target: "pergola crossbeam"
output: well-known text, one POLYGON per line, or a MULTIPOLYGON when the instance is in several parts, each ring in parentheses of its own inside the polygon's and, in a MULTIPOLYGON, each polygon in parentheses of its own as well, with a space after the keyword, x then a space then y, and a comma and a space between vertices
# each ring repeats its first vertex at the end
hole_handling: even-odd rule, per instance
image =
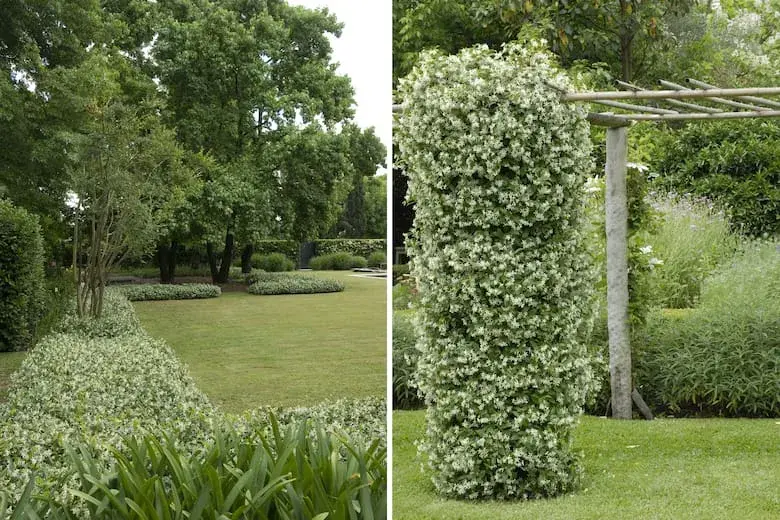
POLYGON ((678 114, 678 111, 670 110, 659 108, 633 104, 609 100, 596 100, 592 102, 626 110, 633 110, 655 114, 678 114))
POLYGON ((707 120, 740 119, 753 118, 767 118, 780 117, 780 110, 763 110, 761 111, 743 111, 731 112, 709 113, 687 113, 665 114, 641 114, 637 113, 627 114, 620 114, 616 116, 628 121, 664 121, 707 120))
MULTIPOLYGON (((739 99, 753 103, 757 105, 762 105, 767 107, 780 109, 780 102, 775 101, 753 96, 740 96, 739 99)), ((687 78, 686 82, 698 87, 710 90, 719 88, 719 87, 691 78, 687 78)))
MULTIPOLYGON (((716 91, 718 90, 722 91, 728 89, 704 89, 705 92, 709 91, 713 95, 706 97, 709 101, 721 104, 735 108, 746 109, 754 111, 758 111, 765 110, 766 108, 758 106, 722 98, 723 97, 717 97, 716 91)), ((694 90, 688 88, 674 83, 663 80, 659 80, 660 84, 668 88, 673 88, 685 92, 693 92, 694 90)))
POLYGON ((780 87, 760 87, 756 88, 718 89, 660 90, 623 91, 588 92, 568 93, 562 96, 562 101, 586 101, 630 99, 661 99, 665 98, 676 99, 709 98, 716 96, 727 97, 736 97, 748 95, 780 95, 780 87))
MULTIPOLYGON (((723 110, 693 103, 680 101, 675 99, 665 98, 664 97, 663 102, 673 106, 697 112, 718 113, 723 112, 723 110)), ((619 80, 615 81, 618 85, 633 91, 639 91, 643 88, 633 84, 619 80)))

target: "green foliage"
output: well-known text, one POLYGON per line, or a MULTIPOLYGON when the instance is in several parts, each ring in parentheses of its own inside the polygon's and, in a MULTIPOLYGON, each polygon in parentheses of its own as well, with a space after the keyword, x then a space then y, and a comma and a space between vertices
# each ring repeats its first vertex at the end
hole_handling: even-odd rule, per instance
POLYGON ((255 254, 262 255, 268 255, 274 253, 280 253, 291 259, 297 259, 299 255, 300 244, 296 241, 290 240, 262 240, 254 242, 254 248, 255 254))
POLYGON ((777 417, 780 412, 780 393, 777 386, 777 362, 780 357, 780 301, 777 296, 780 290, 780 252, 776 243, 764 243, 751 246, 731 262, 724 265, 703 284, 699 308, 686 311, 656 313, 648 323, 645 343, 638 352, 635 363, 637 384, 648 403, 660 409, 679 415, 711 415, 761 417, 777 417))
POLYGON ((404 276, 410 274, 410 269, 408 264, 392 264, 392 276, 394 285, 398 283, 404 276))
POLYGON ((660 223, 650 240, 652 247, 652 255, 659 258, 663 263, 655 268, 650 278, 652 302, 665 308, 681 308, 694 307, 698 301, 703 280, 720 264, 734 254, 738 245, 738 237, 731 232, 729 221, 725 214, 712 206, 708 201, 668 195, 664 197, 656 197, 652 202, 660 217, 660 223))
POLYGON ((39 503, 35 508, 41 517, 62 517, 86 509, 90 519, 134 518, 138 515, 157 519, 160 510, 168 511, 166 518, 177 519, 200 518, 216 520, 228 516, 246 518, 315 518, 319 519, 386 518, 386 474, 385 451, 376 442, 364 449, 351 444, 347 438, 327 433, 318 425, 302 421, 282 430, 272 416, 272 435, 253 432, 251 439, 231 431, 217 432, 196 458, 176 445, 175 438, 150 436, 124 439, 126 451, 112 450, 114 466, 107 472, 85 447, 70 451, 71 469, 82 505, 75 507, 55 503, 39 503))
POLYGON ((656 182, 663 187, 681 193, 689 193, 718 202, 728 213, 732 223, 738 231, 757 236, 766 234, 772 236, 780 234, 780 156, 776 153, 780 143, 780 124, 767 120, 752 120, 714 123, 697 123, 658 135, 658 148, 651 164, 660 177, 656 182))
POLYGON ((56 332, 71 334, 92 338, 112 338, 127 335, 143 334, 143 330, 134 310, 133 306, 127 298, 121 294, 121 290, 113 288, 107 290, 104 299, 104 311, 99 318, 79 317, 76 311, 75 304, 71 303, 61 323, 55 328, 56 332))
POLYGON ((248 292, 252 294, 263 295, 302 294, 340 292, 344 290, 344 286, 341 282, 334 280, 298 275, 292 275, 288 276, 280 276, 272 279, 268 279, 254 282, 248 288, 248 292))
POLYGON ((413 317, 409 312, 395 312, 393 314, 392 354, 393 364, 392 380, 393 409, 414 409, 423 407, 423 401, 420 396, 416 380, 417 376, 417 363, 420 353, 416 346, 416 336, 412 321, 413 317))
POLYGON ((309 262, 310 269, 319 270, 349 270, 355 268, 362 268, 367 266, 367 262, 364 257, 351 254, 348 252, 335 252, 312 257, 309 262))
POLYGON ((267 436, 272 435, 271 416, 275 417, 281 425, 286 427, 305 421, 310 421, 321 426, 329 433, 346 433, 354 445, 367 449, 377 438, 383 448, 387 446, 387 408, 385 398, 369 397, 360 399, 349 398, 323 402, 313 406, 289 408, 273 407, 260 407, 238 416, 230 416, 226 417, 232 428, 246 436, 255 431, 261 430, 267 436))
POLYGON ((253 268, 269 272, 275 272, 292 271, 295 267, 295 263, 282 253, 271 253, 266 255, 256 254, 252 255, 251 263, 253 268))
POLYGON ((217 297, 221 295, 221 290, 219 286, 207 284, 134 284, 123 286, 119 289, 126 298, 131 301, 166 300, 197 299, 217 297))
POLYGON ((379 267, 383 264, 386 264, 386 255, 384 251, 374 251, 368 256, 367 261, 367 265, 370 267, 379 267))
POLYGON ((44 305, 45 313, 38 325, 37 336, 39 340, 58 328, 74 305, 75 295, 75 287, 72 269, 53 268, 46 270, 45 291, 44 305))
POLYGON ((199 443, 198 439, 207 431, 207 419, 211 408, 171 349, 161 342, 140 334, 133 334, 89 339, 78 333, 47 336, 24 360, 20 368, 12 377, 8 397, 1 410, 0 446, 5 455, 0 463, 0 488, 10 490, 16 497, 34 472, 41 477, 39 486, 62 500, 67 494, 62 484, 69 473, 64 443, 86 444, 105 465, 113 448, 123 448, 122 439, 127 434, 157 433, 163 425, 186 446, 199 443))
POLYGON ((0 200, 0 313, 2 320, 0 327, 0 352, 25 350, 32 346, 39 322, 44 314, 44 294, 43 246, 38 218, 21 208, 17 208, 5 200, 0 200))
POLYGON ((418 292, 415 279, 411 275, 405 274, 407 275, 401 275, 397 283, 393 286, 392 293, 392 305, 394 310, 407 310, 415 306, 419 299, 419 292, 418 292))
POLYGON ((589 131, 582 108, 561 102, 555 88, 570 90, 571 84, 538 42, 524 47, 509 44, 499 55, 482 46, 461 51, 457 56, 440 57, 425 52, 417 68, 399 84, 405 111, 400 114, 395 134, 409 181, 409 200, 417 204, 412 238, 406 242, 420 293, 416 323, 420 352, 418 383, 428 405, 426 437, 421 444, 437 491, 449 497, 515 499, 558 495, 576 487, 579 477, 577 457, 571 449, 572 433, 591 382, 590 366, 579 336, 591 318, 592 271, 581 234, 583 181, 592 167, 589 131))
POLYGON ((358 256, 367 257, 372 253, 377 251, 386 252, 386 239, 320 239, 315 241, 315 255, 320 256, 332 253, 345 252, 358 256))

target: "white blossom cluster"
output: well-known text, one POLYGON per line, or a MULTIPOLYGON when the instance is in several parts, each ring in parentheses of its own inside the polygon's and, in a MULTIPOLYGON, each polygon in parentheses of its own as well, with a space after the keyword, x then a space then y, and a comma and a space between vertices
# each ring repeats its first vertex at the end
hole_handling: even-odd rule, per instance
POLYGON ((572 89, 568 78, 558 70, 540 43, 527 46, 508 45, 498 54, 481 45, 444 58, 430 52, 400 85, 404 111, 400 116, 396 136, 409 182, 408 199, 417 205, 414 226, 407 244, 420 294, 416 324, 421 354, 418 369, 420 386, 428 406, 426 436, 420 447, 427 457, 437 491, 451 497, 512 499, 550 496, 566 492, 576 485, 580 472, 571 437, 592 378, 585 350, 576 333, 590 321, 593 271, 584 248, 581 229, 584 182, 591 169, 589 130, 583 109, 560 102, 557 89, 572 89))

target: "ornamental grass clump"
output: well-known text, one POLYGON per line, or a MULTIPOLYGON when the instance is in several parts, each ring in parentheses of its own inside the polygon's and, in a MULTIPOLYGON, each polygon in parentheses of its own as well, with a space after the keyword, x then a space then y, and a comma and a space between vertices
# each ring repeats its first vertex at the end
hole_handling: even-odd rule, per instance
POLYGON ((427 430, 421 449, 427 455, 435 488, 450 497, 512 499, 559 495, 576 487, 580 471, 571 446, 573 432, 592 378, 584 346, 577 339, 592 317, 592 268, 583 245, 581 229, 583 181, 592 166, 589 130, 583 109, 560 101, 557 89, 572 90, 570 82, 539 43, 526 46, 508 45, 498 54, 481 45, 447 57, 425 52, 415 70, 399 84, 405 110, 399 118, 397 140, 409 183, 408 198, 417 205, 411 240, 407 241, 420 294, 418 311, 419 384, 427 404, 427 430))

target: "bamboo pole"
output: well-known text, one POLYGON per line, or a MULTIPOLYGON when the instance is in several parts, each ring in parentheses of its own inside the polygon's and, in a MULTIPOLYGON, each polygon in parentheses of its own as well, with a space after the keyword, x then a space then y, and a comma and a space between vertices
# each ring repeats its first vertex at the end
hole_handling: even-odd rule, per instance
POLYGON ((748 95, 780 95, 780 87, 764 87, 760 88, 713 89, 667 90, 620 91, 569 93, 562 96, 563 101, 586 101, 628 99, 660 99, 665 98, 676 99, 699 98, 711 98, 716 96, 727 97, 736 97, 748 95))
POLYGON ((657 114, 678 114, 678 111, 640 105, 619 102, 608 100, 595 100, 593 103, 629 110, 635 110, 641 112, 645 112, 657 114))
MULTIPOLYGON (((744 109, 756 111, 765 110, 765 108, 736 101, 720 98, 722 97, 716 97, 714 95, 708 98, 709 101, 729 106, 733 108, 744 109)), ((687 87, 674 83, 663 80, 659 80, 660 85, 672 88, 682 91, 690 92, 692 90, 687 87)), ((710 93, 714 91, 709 88, 710 93)), ((706 93, 707 89, 704 90, 706 93)))
POLYGON ((642 121, 649 120, 653 121, 666 120, 715 120, 736 119, 759 118, 769 118, 780 117, 780 110, 767 110, 758 112, 753 111, 731 112, 709 113, 686 113, 659 115, 660 114, 620 114, 619 117, 629 121, 642 121))
MULTIPOLYGON (((711 107, 681 101, 674 99, 665 98, 660 100, 670 105, 677 107, 695 111, 696 112, 701 112, 716 113, 723 112, 723 110, 711 107)), ((634 91, 641 91, 642 88, 633 84, 619 80, 615 82, 621 86, 628 88, 634 91)))
MULTIPOLYGON (((767 107, 774 108, 780 108, 780 102, 775 101, 753 96, 742 96, 738 98, 758 105, 763 105, 767 107)), ((706 89, 716 89, 720 87, 709 84, 700 81, 692 78, 687 78, 686 82, 698 87, 706 89)))

